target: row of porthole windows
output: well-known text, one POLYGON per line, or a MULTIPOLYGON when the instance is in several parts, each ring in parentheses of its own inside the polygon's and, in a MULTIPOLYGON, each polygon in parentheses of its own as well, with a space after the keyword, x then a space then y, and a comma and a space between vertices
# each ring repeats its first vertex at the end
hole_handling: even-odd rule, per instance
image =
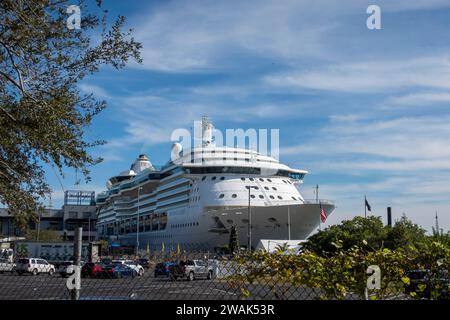
MULTIPOLYGON (((301 201, 302 200, 299 196, 298 198, 293 196, 291 196, 292 200, 298 201, 297 200, 301 201)), ((220 200, 221 199, 225 197, 225 193, 224 195, 223 193, 219 195, 220 200)), ((252 194, 249 196, 253 199, 257 198, 256 197, 256 195, 252 194)), ((261 194, 257 196, 261 199, 264 199, 264 195, 261 194)), ((283 197, 279 195, 276 197, 280 200, 283 200, 283 197)), ((237 198, 237 194, 232 194, 231 197, 233 198, 237 198)), ((270 200, 271 199, 275 199, 275 196, 271 195, 269 195, 270 200)))
MULTIPOLYGON (((216 180, 217 178, 218 177, 215 176, 211 177, 211 180, 216 180)), ((220 180, 225 180, 225 177, 222 176, 221 178, 220 176, 220 180)), ((206 178, 206 176, 203 176, 202 179, 203 182, 206 178)))
MULTIPOLYGON (((247 178, 248 179, 253 182, 254 181, 258 179, 253 178, 247 178)), ((265 179, 263 178, 259 178, 259 181, 264 182, 265 182, 265 179)), ((266 178, 267 182, 272 182, 272 179, 268 178, 266 178)), ((241 178, 242 181, 246 181, 246 179, 245 177, 241 177, 241 178)))
MULTIPOLYGON (((267 180, 267 182, 272 182, 272 179, 268 178, 264 179, 265 178, 258 178, 259 181, 264 182, 267 180)), ((286 184, 292 184, 292 182, 288 180, 282 179, 282 181, 286 184)), ((252 182, 256 180, 255 178, 247 178, 252 182)), ((246 181, 246 178, 242 177, 241 178, 242 181, 246 181)))
MULTIPOLYGON (((267 179, 267 182, 272 182, 272 179, 268 178, 264 179, 265 178, 259 178, 258 180, 262 182, 265 182, 267 179)), ((242 182, 243 181, 247 181, 245 180, 248 179, 253 182, 254 181, 257 179, 253 178, 249 178, 241 177, 242 182)), ((292 182, 288 180, 282 179, 282 181, 286 184, 292 184, 292 182)), ((210 178, 213 181, 217 179, 216 175, 210 178)), ((204 181, 205 181, 207 177, 205 176, 203 176, 201 180, 204 181)), ((221 176, 223 177, 220 177, 220 180, 225 180, 225 177, 221 176)))
MULTIPOLYGON (((250 188, 257 190, 259 190, 259 187, 257 186, 253 186, 250 188)), ((265 191, 266 190, 270 190, 270 188, 268 186, 264 186, 265 191)), ((276 187, 272 187, 272 190, 277 191, 278 189, 276 187)))
POLYGON ((176 224, 171 226, 171 228, 181 228, 190 227, 199 226, 199 223, 197 222, 190 222, 192 223, 176 224))

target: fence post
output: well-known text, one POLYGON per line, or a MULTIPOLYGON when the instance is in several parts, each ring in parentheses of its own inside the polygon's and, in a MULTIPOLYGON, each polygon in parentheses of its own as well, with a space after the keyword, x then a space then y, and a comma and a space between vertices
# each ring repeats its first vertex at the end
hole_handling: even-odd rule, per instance
POLYGON ((79 298, 80 293, 81 277, 81 268, 80 266, 81 262, 82 240, 82 227, 80 227, 76 229, 74 239, 74 250, 73 254, 74 258, 74 264, 75 268, 74 278, 71 280, 75 282, 75 284, 70 291, 71 293, 71 300, 78 300, 79 298))

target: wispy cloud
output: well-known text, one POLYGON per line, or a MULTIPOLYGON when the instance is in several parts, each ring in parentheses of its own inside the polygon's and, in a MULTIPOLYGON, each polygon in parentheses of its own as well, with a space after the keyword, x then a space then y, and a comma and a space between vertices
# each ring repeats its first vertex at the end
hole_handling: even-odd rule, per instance
POLYGON ((393 97, 387 101, 387 105, 402 106, 427 106, 435 104, 447 103, 450 102, 450 93, 444 92, 424 92, 422 93, 415 93, 394 97, 393 97))
POLYGON ((268 83, 275 86, 297 88, 303 88, 319 90, 354 93, 364 93, 391 92, 410 87, 417 87, 445 89, 450 89, 450 60, 446 56, 442 57, 419 58, 408 60, 369 61, 354 63, 335 64, 307 71, 293 71, 267 76, 263 79, 268 83))
MULTIPOLYGON (((350 125, 346 123, 333 123, 322 128, 313 141, 284 148, 280 150, 282 155, 310 154, 319 155, 329 154, 338 155, 365 155, 369 157, 383 157, 387 169, 391 160, 403 160, 403 170, 407 169, 408 163, 416 170, 421 163, 425 168, 431 165, 431 161, 442 164, 446 161, 450 162, 450 150, 447 146, 450 139, 450 116, 430 117, 399 118, 390 120, 368 121, 362 121, 354 122, 350 125)), ((364 169, 368 169, 367 164, 374 163, 374 169, 379 169, 381 161, 370 161, 365 163, 364 169)))
POLYGON ((108 100, 112 98, 110 94, 106 92, 106 90, 101 87, 100 86, 86 83, 80 83, 79 87, 83 93, 88 94, 93 94, 96 98, 108 100))

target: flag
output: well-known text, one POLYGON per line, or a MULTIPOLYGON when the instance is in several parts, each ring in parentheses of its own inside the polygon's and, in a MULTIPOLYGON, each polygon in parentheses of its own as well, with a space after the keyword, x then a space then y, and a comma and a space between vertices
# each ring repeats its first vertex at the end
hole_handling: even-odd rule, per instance
POLYGON ((320 218, 323 224, 326 221, 327 217, 326 211, 325 210, 320 203, 320 218))
POLYGON ((365 199, 365 205, 368 211, 371 211, 371 207, 367 200, 366 196, 365 199))

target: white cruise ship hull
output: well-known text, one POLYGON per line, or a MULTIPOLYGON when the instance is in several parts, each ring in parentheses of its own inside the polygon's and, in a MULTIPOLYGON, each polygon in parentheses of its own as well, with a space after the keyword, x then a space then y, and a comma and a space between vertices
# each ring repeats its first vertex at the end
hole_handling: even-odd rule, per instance
MULTIPOLYGON (((248 207, 207 207, 197 214, 187 213, 183 209, 168 213, 168 227, 163 231, 139 232, 139 250, 162 251, 176 251, 179 245, 182 251, 217 251, 229 244, 231 226, 235 224, 238 235, 238 240, 241 246, 246 247, 248 243, 248 207)), ((260 239, 289 240, 304 240, 320 225, 320 206, 316 203, 305 203, 301 204, 269 206, 256 206, 250 208, 252 229, 251 233, 252 247, 255 249, 260 239)), ((123 245, 136 246, 137 233, 130 233, 126 235, 120 235, 115 238, 123 245)), ((334 204, 321 204, 329 216, 334 209, 334 204)))

